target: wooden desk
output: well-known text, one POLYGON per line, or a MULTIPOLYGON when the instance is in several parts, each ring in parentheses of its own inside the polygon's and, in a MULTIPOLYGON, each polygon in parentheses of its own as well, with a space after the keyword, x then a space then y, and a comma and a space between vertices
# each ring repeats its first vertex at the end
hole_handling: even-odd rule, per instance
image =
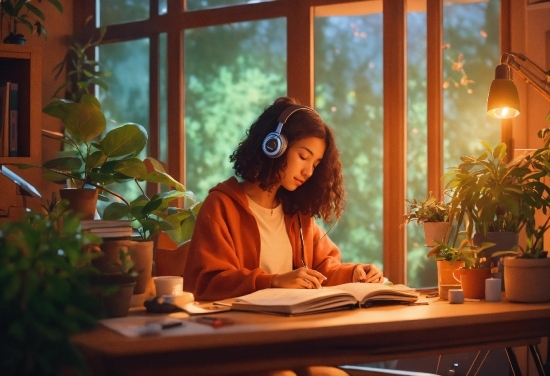
POLYGON ((483 301, 454 305, 440 299, 423 299, 430 301, 430 305, 404 306, 386 306, 293 317, 287 317, 239 312, 227 312, 216 315, 232 318, 236 324, 218 329, 189 321, 184 327, 167 330, 159 337, 127 338, 103 327, 75 336, 73 341, 81 347, 89 359, 95 374, 116 375, 217 375, 274 369, 286 369, 309 365, 329 365, 352 364, 384 360, 537 344, 541 337, 548 337, 550 328, 550 304, 517 304, 504 301, 495 303, 483 301))

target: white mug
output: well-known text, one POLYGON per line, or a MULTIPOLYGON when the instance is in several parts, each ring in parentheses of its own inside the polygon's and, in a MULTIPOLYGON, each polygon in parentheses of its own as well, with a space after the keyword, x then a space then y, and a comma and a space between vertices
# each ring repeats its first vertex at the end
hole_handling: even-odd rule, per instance
POLYGON ((183 277, 179 276, 160 276, 158 277, 154 277, 154 282, 156 290, 156 296, 169 295, 181 295, 183 292, 183 277))

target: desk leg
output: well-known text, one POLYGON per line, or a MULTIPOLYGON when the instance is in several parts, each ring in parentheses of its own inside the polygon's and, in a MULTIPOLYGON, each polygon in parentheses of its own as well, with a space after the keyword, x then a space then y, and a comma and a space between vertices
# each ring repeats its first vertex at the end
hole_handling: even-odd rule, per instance
POLYGON ((539 374, 539 376, 546 376, 543 363, 542 362, 542 358, 539 350, 537 345, 529 345, 529 349, 533 358, 534 362, 539 374))
POLYGON ((505 350, 510 364, 511 370, 513 376, 522 376, 521 372, 517 359, 513 350, 511 347, 506 347, 505 350))

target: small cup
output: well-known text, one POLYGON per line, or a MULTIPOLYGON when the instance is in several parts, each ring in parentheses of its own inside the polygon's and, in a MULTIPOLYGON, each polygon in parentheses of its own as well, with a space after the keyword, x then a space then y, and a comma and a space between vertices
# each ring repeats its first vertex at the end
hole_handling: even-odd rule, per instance
POLYGON ((464 294, 462 289, 450 289, 448 292, 448 297, 449 303, 454 304, 460 304, 464 303, 464 294))
POLYGON ((154 278, 154 282, 156 290, 156 296, 171 295, 181 295, 183 292, 183 277, 179 276, 160 276, 154 278))

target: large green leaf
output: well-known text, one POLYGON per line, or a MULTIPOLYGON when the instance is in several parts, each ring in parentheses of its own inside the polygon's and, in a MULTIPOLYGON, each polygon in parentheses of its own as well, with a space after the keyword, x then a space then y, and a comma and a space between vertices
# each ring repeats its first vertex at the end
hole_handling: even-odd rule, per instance
POLYGON ((99 136, 105 131, 106 125, 106 120, 105 116, 101 110, 99 103, 95 97, 88 95, 83 95, 81 102, 76 103, 71 101, 60 99, 54 100, 43 109, 43 112, 51 116, 61 119, 68 133, 81 142, 88 142, 99 136))
POLYGON ((130 212, 130 208, 129 206, 122 203, 121 203, 116 202, 109 205, 104 209, 103 214, 103 219, 108 220, 113 220, 120 219, 126 217, 127 217, 130 212))
POLYGON ((148 136, 146 130, 138 124, 129 123, 116 128, 108 132, 98 145, 98 147, 107 157, 112 158, 120 157, 128 155, 137 156, 143 150, 147 143, 148 136))
POLYGON ((128 159, 119 161, 116 165, 115 170, 118 172, 130 177, 135 178, 140 180, 144 180, 147 176, 147 169, 145 165, 142 161, 137 158, 128 159))

